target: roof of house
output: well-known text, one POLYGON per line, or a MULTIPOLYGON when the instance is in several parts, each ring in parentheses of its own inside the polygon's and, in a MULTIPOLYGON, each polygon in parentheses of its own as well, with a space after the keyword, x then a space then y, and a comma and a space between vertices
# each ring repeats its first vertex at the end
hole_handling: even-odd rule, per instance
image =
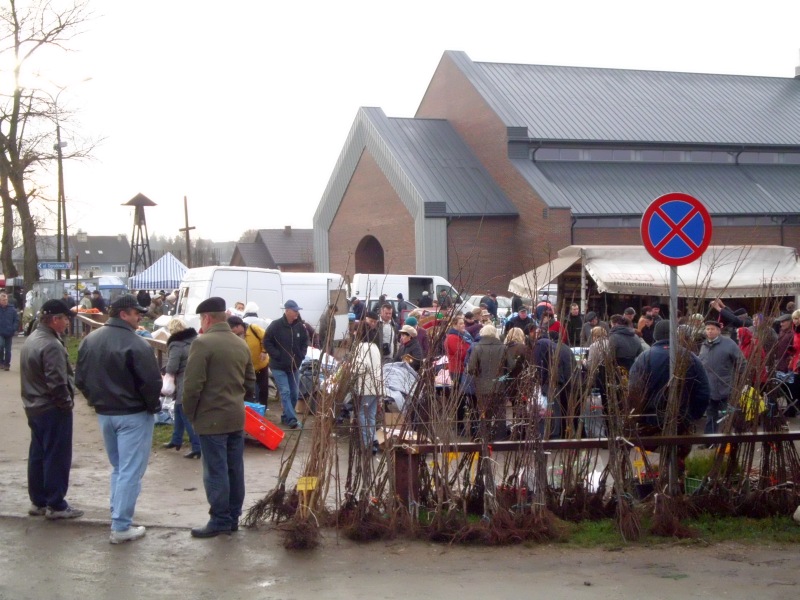
MULTIPOLYGON (((130 246, 126 235, 106 236, 99 236, 85 235, 85 241, 79 241, 79 236, 71 234, 68 238, 68 257, 64 257, 64 260, 73 260, 77 253, 81 262, 90 261, 95 264, 100 263, 127 264, 130 259, 130 246)), ((37 255, 40 260, 54 260, 57 256, 57 250, 56 246, 57 236, 53 235, 36 236, 37 255)), ((20 246, 12 251, 12 260, 19 261, 24 259, 24 249, 20 246)))
POLYGON ((511 127, 527 127, 529 138, 539 140, 642 142, 668 143, 800 146, 800 79, 615 69, 472 62, 464 52, 451 51, 446 53, 458 66, 505 124, 511 127))
POLYGON ((261 243, 274 262, 275 266, 313 263, 313 229, 306 229, 285 228, 281 229, 262 229, 258 231, 257 242, 261 243))
POLYGON ((233 255, 231 258, 232 265, 237 254, 239 259, 235 262, 235 266, 240 266, 262 268, 276 268, 269 253, 263 243, 259 242, 237 242, 233 255))

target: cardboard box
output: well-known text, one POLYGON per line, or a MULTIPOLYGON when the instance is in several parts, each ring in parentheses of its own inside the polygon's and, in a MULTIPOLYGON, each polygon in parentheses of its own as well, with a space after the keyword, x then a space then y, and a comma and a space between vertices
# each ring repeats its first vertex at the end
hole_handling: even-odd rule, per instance
POLYGON ((384 412, 384 425, 391 428, 402 425, 404 422, 403 413, 392 413, 384 412))

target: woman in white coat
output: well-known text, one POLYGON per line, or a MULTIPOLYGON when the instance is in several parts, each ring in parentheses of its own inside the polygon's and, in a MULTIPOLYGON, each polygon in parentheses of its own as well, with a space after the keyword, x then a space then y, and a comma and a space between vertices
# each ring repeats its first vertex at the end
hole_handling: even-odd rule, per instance
POLYGON ((383 396, 382 357, 378 342, 378 331, 373 329, 367 329, 360 341, 354 349, 352 366, 355 377, 354 389, 356 412, 360 427, 364 449, 371 448, 374 455, 378 450, 378 444, 375 437, 377 408, 379 398, 383 396))

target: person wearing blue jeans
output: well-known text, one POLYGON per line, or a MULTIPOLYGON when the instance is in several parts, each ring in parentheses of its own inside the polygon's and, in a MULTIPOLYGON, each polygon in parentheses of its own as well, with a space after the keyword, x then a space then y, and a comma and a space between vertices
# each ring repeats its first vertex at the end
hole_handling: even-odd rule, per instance
POLYGON ((238 523, 242 510, 245 492, 243 452, 244 444, 243 431, 230 433, 200 436, 203 466, 203 481, 209 508, 210 519, 206 528, 211 531, 225 532, 238 530, 238 523))
POLYGON ((166 325, 170 335, 167 341, 167 363, 165 369, 163 395, 175 395, 173 433, 170 441, 162 446, 168 449, 174 448, 180 451, 183 441, 184 430, 188 432, 192 450, 183 457, 188 458, 199 458, 201 454, 200 440, 184 412, 182 402, 185 370, 188 360, 190 346, 197 338, 197 331, 189 326, 181 317, 175 317, 166 325), (173 378, 174 388, 169 390, 169 377, 173 378))
POLYGON ((144 411, 126 415, 107 415, 99 414, 98 418, 108 458, 112 468, 110 492, 111 526, 112 532, 126 532, 131 526, 135 507, 141 488, 141 481, 146 470, 149 458, 154 426, 154 419, 152 414, 144 411))
POLYGON ((164 447, 180 449, 183 442, 184 430, 188 435, 191 446, 191 451, 184 458, 200 458, 202 452, 200 439, 185 414, 182 403, 174 405, 174 420, 172 436, 169 443, 164 447))
POLYGON ((4 292, 0 292, 0 364, 5 371, 10 371, 11 351, 13 337, 17 334, 19 326, 19 317, 15 306, 10 305, 8 295, 4 292))
POLYGON ((191 529, 191 537, 208 538, 237 531, 245 493, 243 451, 244 447, 243 434, 245 419, 244 399, 253 397, 256 377, 250 350, 245 342, 234 333, 226 320, 225 301, 220 297, 212 297, 200 303, 196 309, 204 333, 191 346, 184 376, 183 403, 184 411, 200 437, 201 455, 203 467, 203 482, 209 506, 210 518, 205 526, 191 529))
POLYGON ((284 314, 281 318, 273 320, 269 325, 264 336, 263 345, 270 358, 270 367, 278 390, 280 394, 283 411, 281 421, 294 430, 299 425, 295 409, 298 398, 298 370, 305 357, 309 342, 307 332, 299 313, 301 309, 294 300, 287 300, 284 305, 284 314))
POLYGON ((281 422, 293 428, 298 425, 298 418, 295 410, 299 396, 299 370, 290 370, 286 371, 277 369, 272 369, 273 378, 280 397, 282 410, 281 422))
POLYGON ((108 322, 82 340, 79 348, 75 379, 75 384, 97 414, 109 461, 112 467, 110 504, 112 517, 110 543, 118 544, 139 539, 145 535, 145 526, 132 526, 132 518, 149 458, 154 425, 154 414, 160 411, 161 373, 153 351, 146 341, 135 332, 146 309, 139 306, 135 297, 127 293, 111 303, 108 322))

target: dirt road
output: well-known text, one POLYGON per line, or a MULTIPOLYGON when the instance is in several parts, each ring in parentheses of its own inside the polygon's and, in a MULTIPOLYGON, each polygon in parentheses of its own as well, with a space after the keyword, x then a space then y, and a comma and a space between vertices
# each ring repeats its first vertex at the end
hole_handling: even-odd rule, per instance
MULTIPOLYGON (((206 523, 207 507, 202 487, 200 462, 185 459, 173 450, 152 453, 134 520, 149 528, 144 540, 120 546, 109 545, 108 485, 109 469, 95 417, 79 397, 76 410, 74 464, 68 501, 86 511, 86 517, 75 522, 52 522, 25 516, 29 504, 26 488, 26 460, 29 435, 19 395, 18 355, 23 339, 17 338, 11 372, 0 372, 0 527, 3 543, 0 553, 0 599, 47 599, 210 598, 366 598, 545 598, 552 600, 563 598, 705 598, 780 599, 797 597, 800 590, 800 548, 725 544, 705 547, 663 546, 654 549, 626 548, 618 551, 566 549, 557 545, 499 548, 448 547, 406 540, 359 545, 337 537, 335 531, 327 531, 321 548, 308 553, 289 553, 282 546, 280 534, 269 528, 206 540, 191 539, 188 528, 206 523)), ((273 487, 281 456, 249 443, 246 449, 247 507, 273 487)))

